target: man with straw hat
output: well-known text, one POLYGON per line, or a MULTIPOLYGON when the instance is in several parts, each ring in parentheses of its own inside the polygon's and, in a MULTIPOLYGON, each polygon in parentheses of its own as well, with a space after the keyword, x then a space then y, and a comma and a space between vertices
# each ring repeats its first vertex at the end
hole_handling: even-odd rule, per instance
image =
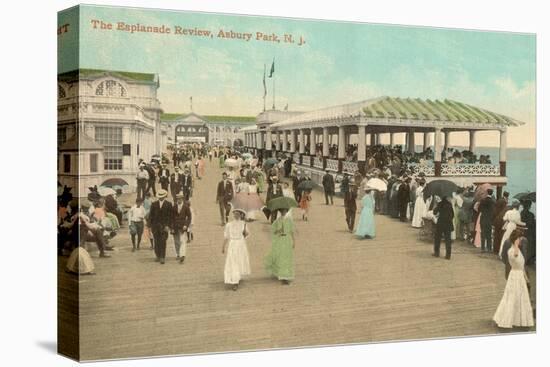
POLYGON ((192 216, 190 208, 184 201, 185 194, 179 192, 176 196, 176 202, 173 207, 172 219, 173 217, 172 231, 177 259, 182 263, 185 261, 187 242, 185 235, 191 223, 192 216))
POLYGON ((166 243, 173 221, 172 215, 173 211, 173 207, 170 202, 166 201, 167 191, 161 188, 157 193, 158 200, 152 203, 149 215, 149 223, 154 239, 154 241, 156 260, 162 264, 164 264, 166 255, 166 243))

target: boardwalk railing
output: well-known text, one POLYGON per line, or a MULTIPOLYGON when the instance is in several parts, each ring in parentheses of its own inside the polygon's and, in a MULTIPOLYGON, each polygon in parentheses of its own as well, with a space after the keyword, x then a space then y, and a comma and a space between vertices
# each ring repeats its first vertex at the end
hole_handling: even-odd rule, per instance
POLYGON ((326 169, 330 171, 338 172, 338 160, 334 159, 327 159, 327 164, 326 169))
POLYGON ((343 161, 342 164, 342 168, 344 172, 348 172, 355 173, 357 170, 358 172, 358 166, 357 162, 345 161, 343 161))
POLYGON ((303 155, 302 158, 302 165, 309 166, 311 166, 311 159, 312 157, 308 155, 303 155))

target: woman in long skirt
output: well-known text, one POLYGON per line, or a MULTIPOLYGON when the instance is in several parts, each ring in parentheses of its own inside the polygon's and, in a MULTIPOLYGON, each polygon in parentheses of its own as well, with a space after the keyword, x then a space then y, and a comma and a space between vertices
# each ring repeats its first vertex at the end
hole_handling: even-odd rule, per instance
POLYGON ((474 233, 474 237, 473 244, 476 248, 480 248, 481 246, 481 223, 480 225, 481 214, 479 211, 479 206, 480 202, 479 201, 474 204, 474 217, 476 218, 475 222, 474 233))
POLYGON ((222 253, 227 252, 224 273, 224 283, 232 285, 232 289, 236 291, 242 277, 250 274, 249 256, 245 239, 249 234, 246 224, 244 220, 246 213, 238 209, 233 211, 234 217, 234 221, 229 222, 225 225, 224 232, 224 242, 222 248, 222 253))
POLYGON ((522 243, 521 238, 518 232, 514 232, 510 238, 512 245, 508 251, 508 257, 511 268, 504 291, 504 294, 494 315, 493 319, 500 328, 527 327, 534 326, 533 313, 528 290, 524 266, 525 260, 520 249, 522 243))
POLYGON ((375 238, 375 223, 374 216, 375 204, 373 195, 371 190, 368 186, 365 191, 365 194, 361 200, 362 208, 357 228, 355 234, 360 237, 365 238, 375 238))
POLYGON ((294 235, 294 224, 292 220, 286 216, 288 209, 280 209, 281 215, 273 222, 271 230, 272 238, 272 247, 270 252, 265 259, 265 264, 266 270, 270 275, 278 278, 283 284, 288 285, 294 278, 294 250, 295 246, 294 235))
POLYGON ((412 227, 418 228, 422 228, 423 224, 423 220, 422 219, 425 215, 427 211, 427 206, 425 201, 423 197, 423 191, 425 187, 425 180, 421 180, 419 186, 416 190, 416 197, 412 221, 412 227))

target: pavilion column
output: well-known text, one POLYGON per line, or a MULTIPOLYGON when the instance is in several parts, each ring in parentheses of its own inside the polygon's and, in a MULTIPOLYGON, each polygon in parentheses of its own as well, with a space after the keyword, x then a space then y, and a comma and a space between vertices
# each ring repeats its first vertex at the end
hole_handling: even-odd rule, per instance
POLYGON ((281 150, 281 133, 280 131, 276 131, 275 134, 275 148, 276 152, 280 152, 281 150))
MULTIPOLYGON (((361 174, 365 174, 366 172, 366 125, 359 125, 358 128, 358 168, 361 174)), ((374 135, 375 134, 371 134, 371 140, 374 135)), ((372 139, 371 142, 372 145, 372 139)))
POLYGON ((429 134, 428 132, 424 132, 423 135, 423 151, 424 153, 427 149, 429 145, 429 134))
POLYGON ((338 159, 345 159, 345 140, 346 142, 345 135, 345 131, 343 126, 339 126, 338 129, 338 159))
POLYGON ((434 141, 434 160, 435 176, 441 176, 441 128, 435 128, 434 141))
POLYGON ((300 154, 304 154, 305 152, 305 138, 304 131, 305 130, 301 129, 299 131, 299 152, 300 154))
POLYGON ((266 135, 266 142, 265 146, 268 153, 267 153, 269 157, 271 156, 272 146, 272 132, 269 130, 267 130, 266 135))
POLYGON ((380 133, 376 133, 375 136, 375 145, 380 145, 381 143, 381 135, 380 133))
POLYGON ((414 131, 410 131, 408 134, 408 149, 409 153, 414 153, 415 151, 415 136, 414 131))
POLYGON ((282 151, 287 152, 288 150, 288 133, 285 129, 282 133, 282 151))
POLYGON ((324 127, 323 130, 323 135, 322 144, 323 150, 322 154, 324 158, 329 157, 329 132, 327 127, 324 127))
POLYGON ((445 131, 444 134, 444 148, 443 148, 445 152, 446 153, 449 147, 450 139, 450 131, 445 131))
MULTIPOLYGON (((370 146, 372 146, 376 145, 375 136, 375 135, 376 134, 372 133, 370 135, 370 146)), ((365 139, 366 141, 366 136, 365 139)))
POLYGON ((256 135, 256 148, 260 150, 263 149, 263 143, 262 134, 261 132, 257 132, 256 135))
POLYGON ((500 131, 500 141, 499 154, 500 176, 506 176, 506 167, 507 155, 506 157, 507 149, 507 131, 508 130, 504 129, 500 131))
POLYGON ((395 143, 395 133, 390 133, 390 146, 393 147, 395 143))
POLYGON ((296 151, 296 132, 294 129, 290 131, 290 149, 291 153, 295 153, 296 151))
POLYGON ((310 149, 309 153, 312 157, 313 156, 316 154, 316 138, 315 131, 312 127, 310 130, 310 149))
POLYGON ((469 151, 473 153, 476 148, 476 131, 474 130, 470 130, 469 133, 469 151))
POLYGON ((346 135, 345 130, 343 126, 339 126, 338 129, 338 152, 337 157, 339 162, 338 171, 338 172, 342 173, 343 164, 344 163, 342 163, 345 158, 346 148, 346 135))

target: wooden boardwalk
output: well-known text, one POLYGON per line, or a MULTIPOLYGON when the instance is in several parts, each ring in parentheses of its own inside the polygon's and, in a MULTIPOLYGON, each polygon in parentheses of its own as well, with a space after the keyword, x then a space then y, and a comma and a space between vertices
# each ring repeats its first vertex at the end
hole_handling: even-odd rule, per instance
POLYGON ((263 259, 270 249, 269 226, 264 218, 249 225, 251 236, 248 241, 253 275, 234 293, 223 284, 224 255, 220 252, 223 236, 214 195, 221 171, 215 164, 207 165, 207 177, 197 182, 192 203, 197 213, 194 242, 189 245, 185 265, 177 264, 171 238, 168 243, 168 262, 164 265, 157 264, 147 242, 140 251, 132 253, 126 225, 113 241, 117 248, 111 259, 100 259, 93 253, 97 275, 79 277, 61 273, 60 286, 78 282, 80 297, 80 356, 82 360, 275 348, 491 334, 500 333, 491 320, 505 286, 503 265, 494 255, 483 255, 471 246, 457 242, 453 244, 453 257, 451 261, 431 257, 431 243, 417 241, 418 232, 409 226, 384 216, 376 216, 377 236, 375 240, 359 240, 345 230, 344 210, 342 199, 336 199, 334 206, 325 206, 322 193, 314 192, 309 222, 302 222, 299 213, 295 213, 297 228, 295 257, 296 263, 296 280, 289 286, 284 286, 267 276, 263 268, 263 259))

